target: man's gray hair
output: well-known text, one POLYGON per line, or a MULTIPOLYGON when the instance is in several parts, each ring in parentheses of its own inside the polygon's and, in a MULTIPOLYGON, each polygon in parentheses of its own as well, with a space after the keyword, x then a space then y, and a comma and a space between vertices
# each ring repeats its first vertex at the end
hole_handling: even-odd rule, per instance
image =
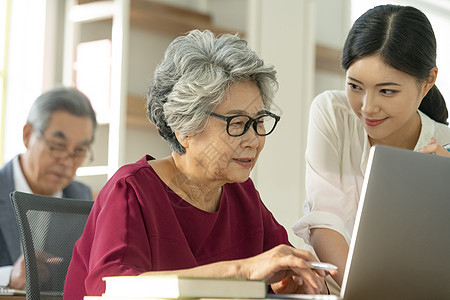
POLYGON ((171 149, 179 154, 183 154, 186 150, 178 141, 174 132, 178 132, 181 137, 193 135, 202 131, 206 125, 208 116, 222 100, 232 84, 245 80, 250 80, 258 86, 265 108, 269 109, 278 86, 276 78, 276 72, 273 66, 265 65, 255 52, 247 47, 247 41, 240 39, 237 35, 227 34, 216 36, 210 31, 193 30, 185 36, 180 36, 173 41, 166 50, 164 58, 155 70, 153 82, 150 86, 147 95, 147 111, 148 117, 156 126, 161 136, 169 142, 171 149))
POLYGON ((56 88, 43 93, 35 100, 30 109, 26 122, 32 125, 37 130, 43 131, 48 127, 52 114, 57 111, 64 111, 70 114, 80 117, 87 117, 91 119, 93 123, 93 131, 92 142, 94 139, 94 135, 97 125, 96 115, 87 96, 75 88, 65 87, 59 87, 61 88, 56 88))

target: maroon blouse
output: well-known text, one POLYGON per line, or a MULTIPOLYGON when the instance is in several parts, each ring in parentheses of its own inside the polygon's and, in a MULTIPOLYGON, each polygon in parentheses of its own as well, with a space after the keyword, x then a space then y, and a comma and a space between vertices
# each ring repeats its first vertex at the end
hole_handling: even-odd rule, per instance
POLYGON ((218 212, 213 213, 205 212, 189 204, 172 191, 158 176, 146 161, 154 159, 147 155, 135 163, 121 167, 99 193, 88 220, 83 235, 76 243, 66 279, 64 295, 64 299, 81 299, 86 295, 94 296, 103 294, 105 287, 101 277, 121 275, 135 275, 149 271, 183 269, 220 261, 239 259, 254 256, 281 244, 289 244, 286 231, 274 218, 262 202, 250 178, 243 183, 224 184, 218 212))

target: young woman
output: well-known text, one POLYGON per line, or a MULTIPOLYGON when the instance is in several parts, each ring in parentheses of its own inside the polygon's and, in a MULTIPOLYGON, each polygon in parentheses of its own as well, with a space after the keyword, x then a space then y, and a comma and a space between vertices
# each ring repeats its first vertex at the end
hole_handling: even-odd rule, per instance
POLYGON ((342 65, 346 72, 346 91, 327 91, 317 96, 311 106, 306 157, 307 164, 306 177, 307 195, 304 206, 304 216, 294 226, 293 231, 313 247, 320 260, 332 263, 339 267, 340 272, 333 277, 340 287, 342 282, 347 256, 370 147, 376 144, 380 144, 427 152, 442 151, 442 147, 428 145, 432 137, 438 145, 450 143, 450 128, 446 126, 448 114, 444 99, 435 85, 438 70, 436 66, 436 42, 432 27, 426 16, 419 10, 409 6, 383 5, 369 10, 356 21, 350 31, 343 50, 342 65))

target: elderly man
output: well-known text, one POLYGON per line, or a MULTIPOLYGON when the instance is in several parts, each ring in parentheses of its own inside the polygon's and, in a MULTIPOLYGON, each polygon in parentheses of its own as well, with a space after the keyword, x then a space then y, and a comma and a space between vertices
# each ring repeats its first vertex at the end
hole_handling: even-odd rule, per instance
POLYGON ((44 195, 67 198, 92 199, 92 193, 89 187, 79 182, 73 181, 76 171, 83 163, 91 157, 90 147, 94 139, 94 135, 97 124, 96 117, 89 100, 84 94, 73 88, 57 88, 44 93, 37 98, 31 107, 26 123, 23 129, 23 141, 26 148, 26 152, 15 157, 0 169, 0 286, 8 286, 12 288, 21 289, 25 287, 25 277, 24 260, 21 251, 19 234, 16 221, 10 201, 9 194, 15 190, 44 195))

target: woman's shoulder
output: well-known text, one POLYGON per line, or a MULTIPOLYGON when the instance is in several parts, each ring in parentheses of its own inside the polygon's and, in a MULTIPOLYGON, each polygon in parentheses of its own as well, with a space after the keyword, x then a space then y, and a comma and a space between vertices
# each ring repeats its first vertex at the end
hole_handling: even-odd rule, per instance
POLYGON ((429 138, 432 137, 436 138, 437 142, 440 144, 445 144, 450 143, 450 128, 447 124, 440 123, 432 119, 421 111, 418 111, 421 117, 422 125, 422 132, 421 137, 423 134, 426 141, 426 145, 429 141, 429 138))
POLYGON ((361 128, 359 120, 357 116, 353 111, 347 99, 345 91, 335 90, 330 90, 323 92, 315 97, 311 105, 310 112, 310 121, 320 124, 333 127, 334 128, 342 126, 346 127, 350 124, 360 131, 361 128))
POLYGON ((122 165, 115 173, 105 184, 99 193, 97 199, 101 199, 100 202, 106 201, 114 194, 118 195, 128 189, 135 189, 138 187, 145 187, 146 189, 150 189, 162 186, 160 179, 156 173, 149 164, 148 161, 154 159, 150 156, 146 155, 136 162, 122 165))
POLYGON ((337 105, 349 102, 347 100, 345 91, 341 90, 327 90, 320 93, 314 98, 313 102, 323 103, 327 103, 331 102, 337 105))
POLYGON ((311 111, 318 110, 323 112, 327 112, 329 113, 339 111, 347 111, 345 112, 351 111, 351 108, 346 97, 345 91, 337 90, 327 90, 317 95, 313 100, 311 107, 311 111))
POLYGON ((145 155, 144 157, 133 163, 126 164, 120 167, 116 173, 118 175, 122 174, 123 175, 129 175, 134 173, 142 169, 151 169, 150 165, 149 165, 148 161, 153 160, 155 159, 149 155, 145 155))
POLYGON ((149 176, 154 177, 158 177, 153 168, 149 165, 148 161, 155 159, 149 155, 145 155, 144 157, 133 163, 126 164, 120 167, 115 173, 108 181, 107 183, 111 184, 115 184, 116 182, 123 181, 128 181, 132 180, 134 181, 147 180, 149 176), (142 175, 145 174, 145 176, 142 175))
POLYGON ((441 143, 442 144, 446 144, 450 143, 450 127, 447 125, 440 123, 436 122, 435 127, 435 134, 437 141, 441 143))

